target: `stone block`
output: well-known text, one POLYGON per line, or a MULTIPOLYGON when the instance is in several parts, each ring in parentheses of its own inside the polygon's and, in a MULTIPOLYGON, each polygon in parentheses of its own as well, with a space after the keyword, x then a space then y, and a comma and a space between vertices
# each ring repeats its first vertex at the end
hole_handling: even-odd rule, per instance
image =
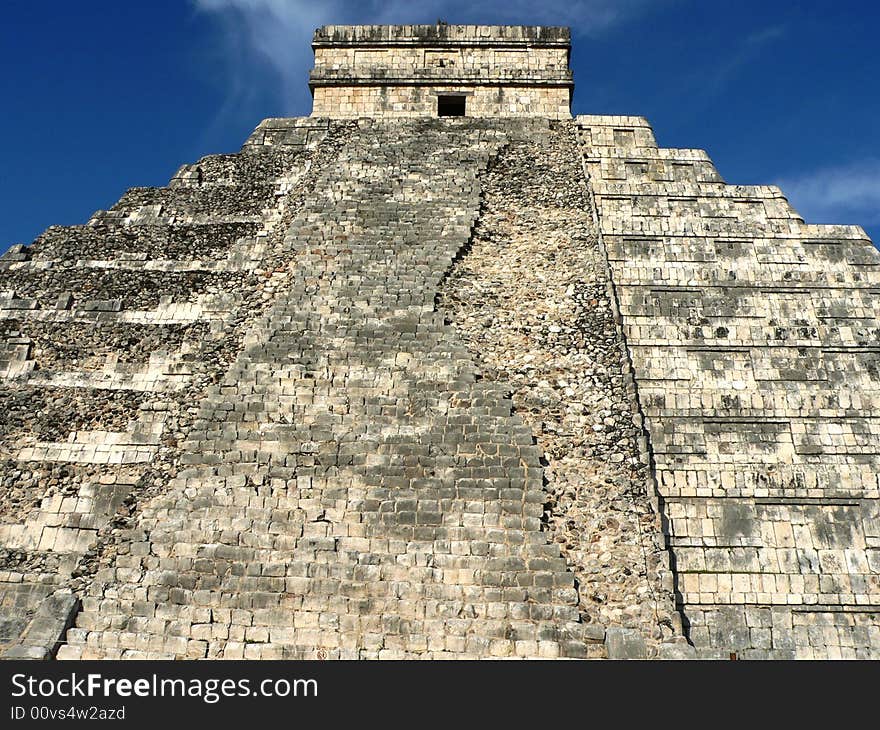
POLYGON ((605 643, 609 659, 615 660, 636 659, 647 659, 647 647, 644 638, 639 630, 617 627, 610 627, 606 630, 605 643))

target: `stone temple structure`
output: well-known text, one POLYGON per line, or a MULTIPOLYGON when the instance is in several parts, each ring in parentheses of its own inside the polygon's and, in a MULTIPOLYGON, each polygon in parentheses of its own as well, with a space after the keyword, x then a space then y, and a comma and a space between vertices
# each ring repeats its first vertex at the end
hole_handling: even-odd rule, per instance
POLYGON ((775 187, 727 185, 702 150, 661 148, 642 117, 571 116, 567 28, 440 26, 323 27, 314 34, 313 115, 262 121, 238 154, 212 156, 182 167, 165 188, 134 188, 82 226, 50 227, 32 245, 12 247, 0 260, 0 647, 6 657, 110 658, 845 657, 880 657, 880 256, 860 227, 806 225, 775 187))

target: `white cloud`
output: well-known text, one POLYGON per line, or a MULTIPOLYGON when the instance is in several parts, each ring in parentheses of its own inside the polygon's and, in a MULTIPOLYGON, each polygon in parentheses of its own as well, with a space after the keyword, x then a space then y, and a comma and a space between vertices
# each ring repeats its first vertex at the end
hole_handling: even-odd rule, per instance
POLYGON ((433 23, 440 19, 450 23, 522 24, 537 25, 568 25, 576 35, 595 35, 632 16, 646 7, 670 0, 546 0, 537 4, 532 0, 508 0, 504 2, 469 2, 465 0, 387 0, 326 0, 322 2, 311 0, 192 0, 196 8, 220 20, 229 61, 229 107, 246 104, 256 85, 269 89, 280 101, 284 114, 308 114, 311 108, 306 76, 312 65, 311 38, 315 28, 325 24, 380 24, 433 23))
POLYGON ((807 222, 820 223, 871 225, 880 224, 880 159, 870 159, 841 166, 830 167, 781 180, 777 183, 791 203, 801 214, 807 222))

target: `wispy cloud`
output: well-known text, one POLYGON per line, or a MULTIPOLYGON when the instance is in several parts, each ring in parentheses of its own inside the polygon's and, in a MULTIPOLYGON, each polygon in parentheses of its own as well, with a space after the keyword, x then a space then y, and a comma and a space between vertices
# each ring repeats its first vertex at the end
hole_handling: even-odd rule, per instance
POLYGON ((282 114, 308 114, 311 107, 306 78, 313 62, 310 42, 314 29, 324 24, 350 24, 433 23, 440 19, 450 23, 497 24, 570 25, 576 35, 596 35, 636 15, 645 8, 669 0, 546 0, 537 4, 532 0, 495 0, 491 2, 472 2, 465 0, 424 0, 416 3, 411 0, 327 0, 319 3, 312 0, 192 0, 196 8, 218 19, 228 54, 229 93, 226 105, 233 110, 253 99, 255 86, 267 91, 280 102, 282 114))
POLYGON ((809 223, 857 224, 867 226, 880 224, 880 159, 870 159, 845 165, 820 169, 804 174, 783 179, 777 182, 792 204, 809 223))
POLYGON ((784 37, 787 33, 787 28, 783 25, 774 25, 758 29, 749 34, 745 39, 746 45, 757 46, 761 46, 765 44, 784 37))
POLYGON ((709 97, 713 97, 723 93, 732 80, 746 67, 759 59, 768 47, 785 36, 787 32, 787 27, 776 25, 757 29, 745 36, 741 41, 738 49, 721 62, 718 66, 704 82, 703 92, 709 97))

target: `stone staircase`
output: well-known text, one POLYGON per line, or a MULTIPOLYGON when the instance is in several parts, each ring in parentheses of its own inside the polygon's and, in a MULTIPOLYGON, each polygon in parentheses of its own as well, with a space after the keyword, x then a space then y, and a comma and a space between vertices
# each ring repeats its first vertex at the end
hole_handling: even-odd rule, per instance
POLYGON ((574 577, 541 526, 544 494, 538 449, 499 386, 478 382, 472 360, 432 304, 440 280, 466 242, 479 211, 479 174, 506 139, 496 124, 426 120, 403 125, 361 122, 333 167, 326 169, 288 229, 283 248, 292 260, 269 308, 246 333, 244 350, 202 403, 180 452, 181 468, 166 491, 142 509, 127 552, 97 575, 60 657, 389 658, 602 656, 604 634, 579 623, 574 577))

